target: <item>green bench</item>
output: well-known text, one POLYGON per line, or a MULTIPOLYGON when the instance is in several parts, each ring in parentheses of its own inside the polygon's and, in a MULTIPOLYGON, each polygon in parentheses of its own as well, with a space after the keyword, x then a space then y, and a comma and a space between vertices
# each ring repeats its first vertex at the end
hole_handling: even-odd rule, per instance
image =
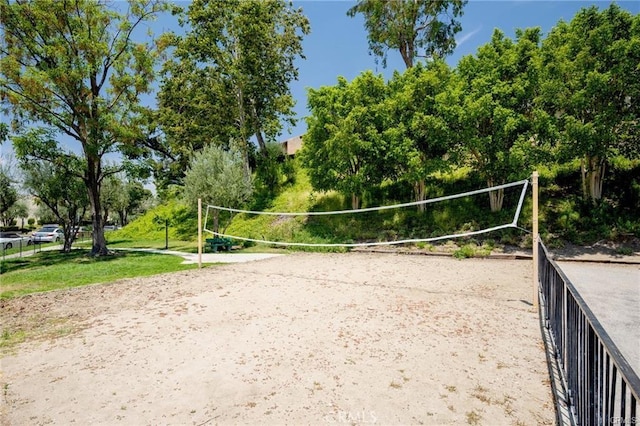
POLYGON ((214 238, 207 238, 205 245, 205 251, 208 249, 215 253, 219 248, 225 251, 231 251, 232 243, 231 239, 218 237, 214 238))

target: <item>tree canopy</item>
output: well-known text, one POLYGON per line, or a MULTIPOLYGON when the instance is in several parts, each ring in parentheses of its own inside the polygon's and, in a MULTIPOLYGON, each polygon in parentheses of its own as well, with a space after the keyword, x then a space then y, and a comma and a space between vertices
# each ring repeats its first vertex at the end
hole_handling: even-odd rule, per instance
POLYGON ((368 71, 349 82, 342 77, 338 77, 338 85, 308 90, 308 103, 312 114, 307 118, 308 130, 303 140, 302 159, 307 168, 314 188, 321 190, 336 190, 351 197, 353 209, 359 208, 361 199, 365 192, 373 186, 380 184, 394 163, 384 160, 387 144, 383 134, 388 125, 384 104, 387 90, 383 77, 368 71))
POLYGON ((560 133, 561 153, 564 159, 581 158, 584 195, 594 202, 602 198, 605 169, 609 159, 614 155, 622 153, 638 158, 640 133, 640 15, 633 15, 614 4, 601 11, 595 6, 581 10, 569 23, 561 21, 552 30, 542 44, 543 72, 539 102, 555 118, 560 133))
MULTIPOLYGON (((425 182, 434 172, 446 170, 452 162, 445 159, 455 142, 454 128, 450 126, 452 110, 456 101, 452 83, 453 72, 443 60, 435 60, 424 65, 420 64, 402 73, 395 73, 389 84, 389 97, 386 102, 387 113, 389 114, 389 127, 385 132, 389 140, 398 179, 405 181, 413 186, 416 201, 422 201, 426 198, 425 182)), ((424 210, 424 203, 418 209, 424 210)))
POLYGON ((302 37, 309 32, 309 22, 302 12, 283 0, 236 0, 214 1, 196 0, 190 4, 182 22, 189 27, 185 36, 170 35, 170 44, 175 46, 174 58, 164 64, 164 76, 159 97, 159 122, 166 137, 167 151, 172 153, 175 166, 173 180, 178 182, 191 153, 211 144, 228 147, 233 145, 242 152, 246 169, 249 164, 250 138, 255 138, 261 152, 265 152, 267 142, 274 142, 285 124, 294 124, 293 101, 288 84, 299 76, 294 61, 297 57, 303 57, 302 37))
POLYGON ((365 27, 368 33, 369 49, 377 57, 382 58, 382 64, 386 67, 387 50, 391 49, 398 50, 407 68, 412 67, 416 58, 421 57, 427 58, 442 57, 452 52, 456 46, 455 39, 455 34, 461 30, 460 22, 455 19, 462 15, 464 6, 468 0, 417 0, 413 1, 397 0, 359 0, 356 5, 349 9, 348 15, 352 17, 359 13, 363 14, 365 21, 365 27))
MULTIPOLYGON (((540 138, 534 131, 535 112, 534 101, 538 84, 537 73, 540 29, 517 30, 515 42, 498 30, 494 31, 491 42, 480 47, 476 55, 462 58, 456 69, 462 86, 458 121, 453 127, 459 129, 459 145, 468 161, 490 187, 526 177, 532 164, 527 162, 527 146, 535 145, 540 138)), ((493 212, 502 208, 503 191, 490 192, 490 202, 493 212)))

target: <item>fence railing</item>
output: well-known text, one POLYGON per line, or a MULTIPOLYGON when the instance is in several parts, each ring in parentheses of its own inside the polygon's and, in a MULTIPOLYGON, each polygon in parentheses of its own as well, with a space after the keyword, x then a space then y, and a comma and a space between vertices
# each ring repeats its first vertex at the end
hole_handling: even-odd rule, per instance
POLYGON ((1 252, 1 256, 3 260, 10 255, 15 255, 21 258, 25 254, 30 253, 34 253, 41 250, 41 243, 28 243, 24 241, 20 240, 10 241, 11 246, 12 247, 8 248, 6 243, 2 245, 1 252))
POLYGON ((640 424, 638 413, 640 382, 638 375, 630 366, 568 278, 551 258, 544 244, 540 240, 538 268, 540 285, 540 308, 544 326, 548 329, 552 340, 551 345, 557 361, 568 400, 571 421, 577 425, 633 425, 640 424))

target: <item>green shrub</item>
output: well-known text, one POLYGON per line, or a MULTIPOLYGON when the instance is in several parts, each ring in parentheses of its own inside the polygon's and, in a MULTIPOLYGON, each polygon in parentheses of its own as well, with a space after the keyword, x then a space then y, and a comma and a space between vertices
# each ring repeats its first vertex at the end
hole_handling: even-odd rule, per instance
POLYGON ((453 252, 453 256, 458 259, 469 258, 470 258, 474 257, 476 253, 476 249, 475 245, 467 244, 453 252))

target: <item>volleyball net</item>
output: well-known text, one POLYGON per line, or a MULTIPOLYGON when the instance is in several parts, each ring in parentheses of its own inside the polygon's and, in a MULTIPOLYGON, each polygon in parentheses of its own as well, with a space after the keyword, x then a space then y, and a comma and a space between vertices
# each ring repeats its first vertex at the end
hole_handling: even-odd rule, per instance
POLYGON ((425 243, 480 235, 510 228, 519 228, 518 222, 526 196, 529 180, 515 182, 449 195, 438 196, 421 201, 344 210, 319 210, 339 203, 327 198, 315 204, 311 211, 300 212, 247 210, 213 205, 206 205, 203 231, 217 237, 252 243, 286 247, 336 247, 351 248, 425 243), (250 231, 243 235, 242 229, 233 229, 232 222, 239 214, 250 220, 263 220, 263 226, 270 230, 263 235, 256 235, 250 231), (488 193, 500 194, 503 208, 497 212, 491 212, 488 208, 488 193), (211 229, 214 215, 219 226, 218 231, 211 229))

